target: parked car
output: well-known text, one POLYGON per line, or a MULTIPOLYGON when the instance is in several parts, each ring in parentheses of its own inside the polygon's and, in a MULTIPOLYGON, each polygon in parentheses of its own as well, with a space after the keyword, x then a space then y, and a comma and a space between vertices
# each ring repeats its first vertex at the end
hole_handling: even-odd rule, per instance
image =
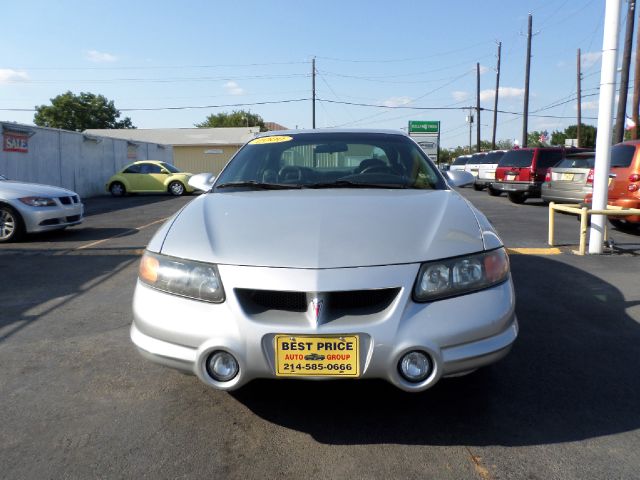
POLYGON ((482 159, 482 160, 478 167, 478 174, 474 183, 474 189, 479 191, 486 187, 488 187, 489 194, 493 196, 499 196, 500 192, 492 189, 490 184, 495 181, 495 171, 499 161, 507 150, 495 150, 487 153, 482 159))
POLYGON ((471 155, 471 157, 465 165, 465 171, 470 173, 475 177, 477 177, 478 173, 479 166, 488 153, 484 152, 479 152, 471 155))
POLYGON ((432 386, 442 377, 466 373, 500 359, 509 351, 518 331, 514 294, 505 247, 486 217, 450 187, 473 181, 465 171, 441 173, 422 150, 406 133, 390 131, 311 131, 266 132, 243 146, 214 181, 212 173, 192 176, 191 184, 206 192, 181 209, 155 234, 142 257, 133 302, 132 340, 144 356, 161 364, 191 372, 212 388, 235 390, 255 378, 383 378, 405 391, 420 391, 432 386))
POLYGON ((462 155, 458 157, 450 164, 450 166, 449 171, 453 171, 459 170, 464 172, 467 161, 471 158, 471 155, 462 155))
POLYGON ((541 187, 548 169, 555 166, 565 157, 566 153, 572 153, 589 150, 575 148, 567 149, 560 147, 534 147, 510 150, 500 159, 496 172, 496 179, 490 186, 495 190, 507 193, 510 201, 517 203, 522 203, 529 198, 541 198, 541 187))
MULTIPOLYGON (((611 180, 609 184, 608 197, 608 204, 610 205, 635 209, 640 208, 640 140, 619 143, 611 148, 611 180)), ((634 225, 640 225, 640 216, 635 215, 624 217, 610 217, 610 222, 614 225, 620 227, 626 227, 634 225)))
POLYGON ((18 241, 27 233, 32 233, 63 229, 82 222, 84 213, 83 205, 78 194, 72 191, 58 187, 10 180, 5 176, 0 175, 0 243, 18 241))
POLYGON ((595 160, 595 152, 582 152, 569 154, 554 167, 550 168, 545 177, 545 181, 541 187, 541 199, 546 202, 569 203, 578 203, 583 202, 586 196, 592 192, 595 160))
POLYGON ((126 195, 128 193, 154 193, 167 192, 173 195, 178 196, 188 193, 192 193, 194 190, 188 183, 189 178, 194 174, 182 172, 174 166, 165 162, 152 160, 136 161, 126 166, 122 170, 111 177, 106 184, 106 188, 113 196, 118 197, 126 195))

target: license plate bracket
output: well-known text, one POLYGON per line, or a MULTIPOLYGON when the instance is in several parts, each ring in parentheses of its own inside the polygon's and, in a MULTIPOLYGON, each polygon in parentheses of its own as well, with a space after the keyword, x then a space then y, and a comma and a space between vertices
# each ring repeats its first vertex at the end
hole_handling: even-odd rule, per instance
POLYGON ((274 336, 275 362, 276 376, 304 377, 310 376, 335 377, 356 377, 360 375, 359 366, 359 335, 332 335, 328 336, 279 334, 274 336))

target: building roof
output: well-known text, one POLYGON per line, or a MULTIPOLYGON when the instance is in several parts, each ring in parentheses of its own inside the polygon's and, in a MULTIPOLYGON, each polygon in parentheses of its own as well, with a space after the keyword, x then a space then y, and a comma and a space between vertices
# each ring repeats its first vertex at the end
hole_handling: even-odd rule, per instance
POLYGON ((89 129, 84 132, 89 134, 133 141, 137 141, 179 146, 188 146, 211 145, 221 146, 230 145, 242 145, 254 137, 259 131, 260 127, 234 127, 232 128, 171 128, 149 129, 89 129))
POLYGON ((288 128, 284 126, 275 122, 264 122, 264 125, 267 131, 273 131, 288 130, 288 128))

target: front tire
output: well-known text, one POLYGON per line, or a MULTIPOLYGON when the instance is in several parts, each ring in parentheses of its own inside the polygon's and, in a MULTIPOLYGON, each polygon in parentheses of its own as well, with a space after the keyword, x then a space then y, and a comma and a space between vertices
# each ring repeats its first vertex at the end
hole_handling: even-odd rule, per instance
POLYGON ((184 194, 186 190, 184 186, 181 182, 177 181, 174 181, 169 184, 168 189, 169 193, 170 193, 175 196, 180 196, 184 194))
POLYGON ((502 192, 493 188, 490 185, 487 189, 489 195, 492 196, 497 197, 495 196, 500 196, 502 192))
POLYGON ((508 195, 509 200, 513 203, 518 204, 522 204, 526 201, 526 197, 524 193, 516 192, 509 192, 508 195))
POLYGON ((125 195, 126 195, 126 189, 124 185, 120 182, 114 182, 110 185, 109 190, 112 196, 117 197, 121 197, 125 195))
POLYGON ((473 189, 476 191, 481 191, 484 187, 476 183, 473 184, 473 189))
POLYGON ((22 238, 25 232, 24 225, 22 219, 17 211, 8 205, 0 205, 0 243, 4 243, 17 241, 22 238))

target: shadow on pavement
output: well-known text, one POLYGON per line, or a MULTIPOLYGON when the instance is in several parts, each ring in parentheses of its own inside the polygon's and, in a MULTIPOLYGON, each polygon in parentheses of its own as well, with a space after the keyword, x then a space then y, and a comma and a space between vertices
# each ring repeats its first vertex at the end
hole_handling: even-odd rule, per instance
MULTIPOLYGON (((70 268, 70 257, 64 255, 58 256, 46 255, 29 257, 29 268, 23 268, 24 263, 8 256, 0 256, 0 271, 9 282, 0 289, 0 345, 17 333, 28 327, 33 326, 53 310, 66 308, 69 303, 117 274, 140 258, 133 253, 129 255, 93 255, 89 263, 78 256, 73 257, 74 267, 70 268)), ((90 322, 98 319, 101 312, 95 312, 95 319, 82 318, 77 320, 84 330, 90 322)), ((46 339, 49 341, 53 340, 53 334, 50 330, 46 339)))
POLYGON ((171 203, 182 202, 181 205, 186 203, 195 197, 187 195, 181 197, 177 197, 165 194, 142 194, 140 195, 133 195, 117 198, 108 196, 94 197, 82 200, 85 206, 85 216, 87 217, 100 214, 118 211, 157 203, 164 202, 168 202, 167 208, 173 213, 176 210, 175 205, 170 205, 171 203))
POLYGON ((59 243, 84 241, 101 240, 117 236, 122 237, 132 235, 139 231, 133 228, 102 227, 86 227, 78 226, 62 230, 26 235, 20 243, 5 244, 13 249, 19 249, 23 245, 39 242, 54 242, 59 243))
POLYGON ((512 267, 517 294, 517 310, 521 329, 520 336, 511 353, 500 362, 466 377, 443 380, 431 390, 418 394, 407 394, 382 381, 347 382, 257 381, 230 395, 263 419, 290 429, 307 433, 319 442, 338 445, 384 443, 418 445, 537 445, 573 441, 640 429, 638 410, 640 403, 640 324, 626 313, 628 308, 640 304, 640 295, 627 301, 617 288, 590 274, 549 258, 529 256, 512 256, 512 267))

